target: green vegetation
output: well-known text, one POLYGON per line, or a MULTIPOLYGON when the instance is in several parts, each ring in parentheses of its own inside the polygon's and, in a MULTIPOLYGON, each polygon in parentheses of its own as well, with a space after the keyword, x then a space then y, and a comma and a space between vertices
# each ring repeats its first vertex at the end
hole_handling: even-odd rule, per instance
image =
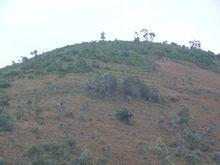
POLYGON ((123 97, 131 99, 136 98, 140 98, 146 100, 152 101, 153 102, 160 103, 162 99, 161 98, 156 89, 152 89, 147 86, 144 81, 136 77, 129 75, 125 76, 120 82, 114 73, 104 73, 99 76, 94 80, 86 80, 84 83, 84 87, 85 91, 91 95, 100 97, 101 98, 108 96, 109 97, 114 95, 123 96, 123 97))
POLYGON ((3 112, 0 112, 0 132, 3 131, 11 131, 13 127, 13 120, 11 116, 7 113, 3 112))
POLYGON ((0 95, 0 108, 5 108, 3 107, 9 106, 10 102, 9 104, 10 98, 9 97, 4 95, 0 95))
POLYGON ((126 108, 122 108, 124 109, 119 110, 116 115, 116 116, 118 119, 119 120, 126 123, 129 123, 131 118, 132 118, 133 114, 133 112, 126 108))
POLYGON ((89 92, 90 91, 95 92, 97 96, 103 97, 107 96, 111 96, 117 89, 118 85, 118 81, 116 75, 112 73, 105 73, 101 75, 94 80, 86 80, 84 84, 84 86, 85 90, 89 92))
POLYGON ((8 81, 4 80, 0 80, 0 88, 9 88, 11 85, 12 84, 8 81))
POLYGON ((194 48, 190 49, 176 44, 156 43, 146 41, 142 42, 120 41, 105 41, 104 36, 100 42, 87 42, 57 49, 38 55, 37 52, 33 52, 34 57, 30 59, 23 57, 21 63, 6 67, 0 70, 0 130, 2 142, 0 146, 0 152, 4 154, 0 159, 7 160, 11 164, 20 160, 19 164, 104 164, 125 160, 122 164, 126 164, 127 160, 139 164, 153 163, 164 164, 179 164, 183 163, 194 164, 209 163, 213 160, 220 161, 220 153, 218 153, 218 133, 215 128, 219 119, 215 116, 218 106, 218 84, 208 80, 218 80, 217 74, 207 74, 197 67, 190 68, 192 65, 181 61, 185 61, 193 63, 200 67, 219 72, 219 57, 214 57, 213 53, 194 48), (207 120, 203 123, 199 120, 193 120, 199 118, 199 111, 207 120), (171 62, 167 58, 174 59, 172 69, 165 67, 171 62), (196 95, 199 105, 195 104, 192 97, 196 95), (214 121, 210 123, 204 113, 209 113, 208 117, 214 121), (126 124, 133 125, 131 130, 126 124), (199 107, 203 107, 206 111, 201 111, 199 107), (207 100, 214 100, 206 105, 207 100), (123 147, 123 154, 118 153, 123 147), (205 100, 202 94, 208 95, 205 100), (28 150, 27 143, 32 146, 28 150), (16 154, 14 160, 9 159, 16 154), (203 126, 206 121, 209 126, 203 126), (153 145, 152 139, 157 139, 153 145), (186 106, 194 109, 182 108, 186 106), (214 152, 216 157, 211 158, 214 152), (77 143, 74 139, 80 139, 77 143), (157 138, 160 135, 163 139, 157 138), (199 83, 200 88, 196 88, 199 83))
POLYGON ((151 92, 149 88, 145 83, 145 82, 136 77, 132 76, 125 76, 123 80, 121 85, 121 89, 122 93, 126 96, 132 97, 133 98, 138 97, 148 100, 150 98, 151 92))
POLYGON ((164 165, 166 164, 170 165, 174 165, 173 159, 172 158, 166 145, 162 140, 161 138, 157 138, 155 142, 155 146, 154 146, 157 156, 159 160, 160 164, 164 165))
POLYGON ((32 164, 79 164, 86 165, 92 162, 93 158, 95 160, 92 156, 91 152, 87 149, 82 149, 78 147, 76 147, 76 143, 75 140, 71 139, 64 143, 49 143, 43 144, 29 148, 23 155, 22 163, 32 162, 32 164))
POLYGON ((207 52, 200 49, 191 48, 191 49, 172 43, 173 44, 155 43, 146 41, 144 42, 118 41, 104 41, 98 42, 92 41, 94 42, 85 42, 81 44, 77 44, 53 50, 34 57, 30 59, 25 58, 21 64, 15 64, 11 66, 5 68, 1 70, 1 77, 11 79, 15 77, 23 77, 24 74, 44 74, 48 73, 61 74, 61 75, 71 73, 83 73, 92 71, 96 69, 97 65, 93 65, 90 61, 95 60, 101 61, 107 63, 111 62, 112 63, 125 64, 127 65, 147 67, 144 62, 146 57, 164 57, 191 62, 197 64, 198 66, 219 72, 219 68, 215 64, 215 58, 212 52, 207 52))

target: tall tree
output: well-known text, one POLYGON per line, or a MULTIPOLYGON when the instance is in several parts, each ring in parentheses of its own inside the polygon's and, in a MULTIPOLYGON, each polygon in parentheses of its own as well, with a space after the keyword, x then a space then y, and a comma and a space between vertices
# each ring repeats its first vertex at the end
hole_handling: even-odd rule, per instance
POLYGON ((143 29, 139 32, 141 33, 144 40, 148 41, 148 35, 149 33, 147 29, 143 29))
POLYGON ((36 56, 38 55, 38 51, 36 50, 35 50, 29 54, 31 54, 31 55, 35 57, 36 56))
POLYGON ((198 40, 191 40, 193 41, 189 41, 190 45, 191 50, 193 48, 200 49, 201 47, 201 42, 198 40))
POLYGON ((103 42, 105 39, 105 32, 103 32, 105 31, 101 32, 100 36, 101 34, 101 37, 100 37, 103 42))
POLYGON ((153 42, 155 36, 156 36, 154 32, 150 32, 149 35, 150 41, 153 42))
POLYGON ((135 32, 134 42, 135 40, 135 42, 139 42, 140 40, 140 38, 138 32, 135 32))

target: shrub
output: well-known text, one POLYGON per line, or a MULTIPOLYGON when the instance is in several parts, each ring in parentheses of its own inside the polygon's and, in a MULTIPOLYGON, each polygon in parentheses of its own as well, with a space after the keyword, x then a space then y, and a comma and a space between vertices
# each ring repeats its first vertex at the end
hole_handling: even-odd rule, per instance
POLYGON ((67 141, 68 145, 72 148, 75 148, 76 145, 76 141, 73 139, 71 139, 67 141))
POLYGON ((86 91, 90 91, 95 92, 98 96, 102 97, 109 96, 114 92, 115 92, 118 86, 118 81, 116 76, 112 73, 105 73, 101 75, 94 81, 88 80, 85 81, 84 86, 84 87, 86 91))
POLYGON ((3 107, 9 106, 9 104, 10 98, 7 96, 2 95, 2 97, 0 94, 0 107, 5 108, 3 107))
POLYGON ((167 164, 165 163, 172 165, 174 165, 173 159, 172 158, 166 145, 162 140, 161 138, 157 138, 155 144, 155 146, 154 147, 157 155, 160 160, 160 164, 167 164))
POLYGON ((19 110, 18 110, 15 115, 16 115, 16 119, 19 120, 23 119, 24 117, 24 112, 19 110))
POLYGON ((12 84, 8 81, 2 80, 0 80, 0 88, 9 88, 11 85, 12 84))
POLYGON ((150 94, 149 99, 150 101, 158 103, 162 101, 162 99, 157 90, 155 89, 154 88, 150 94))
POLYGON ((183 108, 178 114, 179 119, 178 122, 180 125, 188 125, 189 123, 189 109, 185 108, 183 108))
POLYGON ((141 81, 139 78, 132 76, 127 76, 123 78, 121 89, 123 94, 131 97, 141 97, 147 99, 149 99, 150 94, 150 90, 144 82, 145 81, 141 81))
POLYGON ((120 110, 119 110, 116 115, 117 117, 120 121, 128 123, 132 117, 133 115, 132 111, 128 110, 130 109, 124 108, 120 110))
POLYGON ((0 131, 11 131, 13 127, 13 120, 11 116, 9 114, 1 112, 0 115, 0 131))
POLYGON ((24 154, 24 156, 29 158, 33 157, 38 156, 38 157, 42 155, 48 155, 48 157, 55 158, 59 159, 60 158, 64 155, 63 146, 63 145, 58 144, 54 143, 51 143, 47 144, 43 144, 39 146, 34 146, 27 150, 24 154))

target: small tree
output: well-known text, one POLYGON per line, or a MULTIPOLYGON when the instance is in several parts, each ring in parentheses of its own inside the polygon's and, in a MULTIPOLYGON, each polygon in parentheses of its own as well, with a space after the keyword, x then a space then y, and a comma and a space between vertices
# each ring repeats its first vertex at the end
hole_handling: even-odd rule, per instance
POLYGON ((116 115, 116 116, 118 119, 119 120, 126 123, 129 123, 131 118, 132 118, 133 114, 132 111, 128 110, 130 109, 124 108, 120 110, 119 110, 116 115))
POLYGON ((154 32, 150 32, 149 35, 150 40, 152 43, 155 36, 156 36, 154 32))
POLYGON ((100 37, 103 42, 105 39, 105 32, 103 32, 105 31, 101 32, 100 36, 101 34, 101 37, 100 37))
POLYGON ((147 29, 143 29, 139 32, 141 33, 144 40, 148 41, 149 39, 148 40, 148 35, 149 33, 147 29))
POLYGON ((201 47, 201 42, 198 40, 192 40, 194 41, 189 41, 190 45, 191 50, 193 48, 200 49, 201 47))
POLYGON ((30 52, 31 55, 35 57, 36 56, 38 55, 38 51, 37 50, 33 50, 35 51, 30 52))
POLYGON ((134 42, 135 40, 135 42, 139 42, 140 40, 140 38, 138 32, 135 32, 134 42))

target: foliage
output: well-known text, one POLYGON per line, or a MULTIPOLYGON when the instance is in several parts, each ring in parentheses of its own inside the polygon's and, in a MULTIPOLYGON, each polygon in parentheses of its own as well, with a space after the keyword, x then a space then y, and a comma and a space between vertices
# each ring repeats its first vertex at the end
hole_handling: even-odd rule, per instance
POLYGON ((47 52, 29 59, 24 57, 22 63, 9 66, 0 70, 3 77, 13 77, 28 73, 37 74, 44 74, 51 73, 56 74, 79 73, 83 73, 92 71, 94 69, 93 66, 86 62, 91 59, 106 62, 110 62, 129 65, 140 66, 144 66, 144 60, 146 56, 155 56, 166 57, 174 59, 186 61, 194 63, 201 67, 209 69, 215 71, 219 71, 218 66, 214 64, 215 58, 213 53, 207 52, 200 49, 191 49, 174 44, 153 43, 147 41, 141 42, 121 41, 115 40, 117 41, 106 41, 98 42, 94 41, 90 42, 84 42, 81 44, 76 44, 71 46, 67 46, 47 52))
POLYGON ((3 108, 7 106, 9 106, 10 102, 9 104, 10 98, 9 97, 4 95, 0 95, 0 107, 3 108))
POLYGON ((183 108, 178 114, 179 120, 178 118, 178 123, 181 125, 188 125, 189 123, 189 109, 185 108, 183 108))
POLYGON ((131 97, 140 97, 145 99, 149 99, 150 95, 150 90, 144 82, 145 81, 141 81, 139 78, 132 76, 128 76, 124 77, 124 78, 122 82, 121 89, 123 94, 131 97))
POLYGON ((0 88, 9 88, 11 85, 12 84, 8 81, 4 80, 0 80, 0 88))
POLYGON ((1 112, 0 115, 0 131, 11 131, 13 127, 13 120, 11 116, 7 113, 1 112))
POLYGON ((133 115, 133 112, 126 108, 123 108, 117 112, 116 115, 116 116, 118 119, 119 120, 126 123, 130 123, 129 122, 133 115))
POLYGON ((72 148, 75 148, 76 145, 76 141, 73 139, 71 139, 67 141, 68 145, 72 148))
POLYGON ((155 143, 154 147, 159 160, 160 160, 160 164, 164 164, 165 165, 165 164, 174 165, 173 159, 172 158, 166 145, 162 140, 161 138, 157 138, 155 142, 155 143))
POLYGON ((118 86, 118 81, 116 75, 112 73, 105 73, 101 75, 95 80, 94 81, 88 80, 85 81, 84 86, 86 91, 90 91, 95 92, 98 96, 103 97, 107 96, 111 96, 113 92, 115 92, 118 86))

